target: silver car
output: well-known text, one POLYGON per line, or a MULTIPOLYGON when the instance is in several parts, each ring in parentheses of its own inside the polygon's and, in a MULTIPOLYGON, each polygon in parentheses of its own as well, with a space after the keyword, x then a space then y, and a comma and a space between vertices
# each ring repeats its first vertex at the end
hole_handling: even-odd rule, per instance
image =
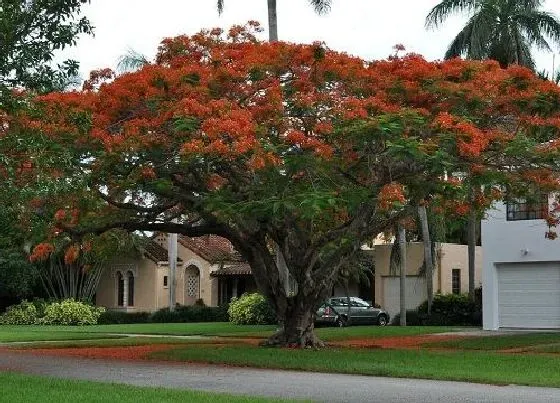
POLYGON ((332 297, 327 300, 319 309, 316 313, 316 324, 331 324, 337 326, 344 326, 358 324, 376 324, 382 326, 386 326, 389 322, 390 317, 387 312, 380 308, 376 308, 369 303, 357 297, 332 297), (350 301, 350 307, 348 304, 350 301))

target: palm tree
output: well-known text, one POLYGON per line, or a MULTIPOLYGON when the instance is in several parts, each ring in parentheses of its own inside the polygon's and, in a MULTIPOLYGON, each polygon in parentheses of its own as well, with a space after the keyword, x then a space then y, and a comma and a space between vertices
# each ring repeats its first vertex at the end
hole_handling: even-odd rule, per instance
POLYGON ((467 23, 450 44, 445 55, 446 59, 462 56, 475 60, 492 59, 498 61, 503 68, 511 64, 519 64, 535 70, 535 63, 530 50, 534 46, 541 50, 551 51, 551 41, 556 44, 560 44, 560 22, 554 14, 541 10, 544 0, 444 0, 431 10, 426 19, 426 28, 439 27, 448 16, 462 12, 470 14, 470 18, 467 23))
MULTIPOLYGON (((276 0, 267 0, 268 6, 269 34, 269 41, 273 42, 278 41, 277 22, 277 11, 276 0)), ((313 7, 318 14, 323 14, 329 11, 333 0, 309 0, 310 5, 313 7)), ((217 7, 220 14, 223 12, 224 6, 224 0, 217 0, 217 7)))

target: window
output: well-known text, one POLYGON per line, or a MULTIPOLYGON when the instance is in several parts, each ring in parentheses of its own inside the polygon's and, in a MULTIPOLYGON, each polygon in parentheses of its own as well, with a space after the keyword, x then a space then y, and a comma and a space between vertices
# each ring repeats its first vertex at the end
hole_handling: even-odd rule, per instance
POLYGON ((127 274, 128 284, 128 295, 127 306, 134 306, 134 276, 133 274, 130 270, 127 274))
POLYGON ((461 270, 459 269, 452 269, 452 293, 455 294, 460 294, 461 292, 461 270))
POLYGON ((121 272, 117 272, 117 305, 121 307, 124 306, 124 278, 121 272))
POLYGON ((519 199, 519 200, 507 202, 507 221, 528 220, 545 219, 548 213, 548 194, 542 194, 534 200, 519 199))
POLYGON ((166 287, 168 286, 168 276, 164 276, 163 279, 163 286, 166 287))

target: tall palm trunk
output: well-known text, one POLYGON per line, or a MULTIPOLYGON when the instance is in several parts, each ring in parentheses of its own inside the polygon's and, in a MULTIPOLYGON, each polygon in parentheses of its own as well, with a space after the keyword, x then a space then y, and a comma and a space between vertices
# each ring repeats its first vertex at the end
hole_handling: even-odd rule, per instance
POLYGON ((427 290, 427 310, 428 315, 431 315, 433 296, 433 261, 431 240, 429 230, 427 213, 425 205, 418 205, 418 213, 421 226, 424 251, 424 256, 425 274, 427 290))
POLYGON ((400 326, 406 326, 406 270, 407 266, 406 261, 406 231, 404 227, 399 223, 398 230, 398 238, 400 254, 400 326))
POLYGON ((276 0, 267 0, 268 6, 268 11, 269 33, 269 41, 274 42, 278 41, 277 20, 277 13, 276 0))

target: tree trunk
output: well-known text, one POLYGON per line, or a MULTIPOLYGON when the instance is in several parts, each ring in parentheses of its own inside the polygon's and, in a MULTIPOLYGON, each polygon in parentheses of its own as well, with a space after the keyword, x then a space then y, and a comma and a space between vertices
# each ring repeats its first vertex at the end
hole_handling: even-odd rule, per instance
POLYGON ((468 219, 468 266, 469 288, 469 299, 474 302, 475 296, 475 268, 476 238, 476 228, 477 222, 476 211, 473 209, 471 209, 468 219))
POLYGON ((406 266, 406 231, 403 226, 399 223, 398 230, 398 235, 400 254, 400 326, 406 326, 406 266))
POLYGON ((428 315, 431 315, 433 296, 433 265, 432 248, 429 230, 427 213, 425 205, 418 205, 418 213, 421 225, 424 253, 425 276, 427 288, 427 311, 428 315))
POLYGON ((308 347, 318 348, 324 346, 323 342, 317 338, 314 332, 314 323, 316 307, 316 302, 311 298, 305 298, 299 294, 295 296, 287 298, 285 302, 286 311, 282 312, 277 312, 278 317, 283 319, 277 332, 264 342, 264 345, 273 346, 286 346, 303 348, 308 347))
POLYGON ((277 20, 277 13, 276 0, 267 0, 268 4, 268 11, 269 33, 269 41, 274 42, 278 41, 277 20))

